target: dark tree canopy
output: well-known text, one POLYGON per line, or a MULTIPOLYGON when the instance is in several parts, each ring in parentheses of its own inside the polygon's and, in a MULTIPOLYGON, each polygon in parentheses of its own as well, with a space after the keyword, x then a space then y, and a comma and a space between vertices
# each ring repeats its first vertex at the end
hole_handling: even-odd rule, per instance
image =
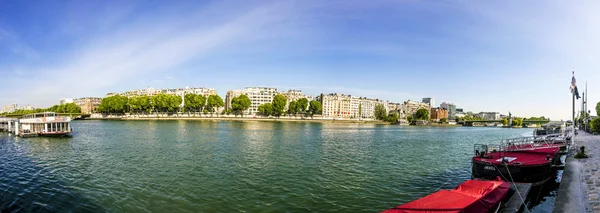
POLYGON ((382 104, 377 104, 375 107, 374 112, 374 116, 375 114, 376 119, 381 120, 386 120, 388 115, 387 110, 386 110, 384 105, 382 104))
POLYGON ((224 105, 224 103, 221 97, 215 94, 209 96, 207 101, 207 105, 205 109, 209 109, 208 110, 211 114, 215 112, 216 108, 225 106, 224 105))
POLYGON ((273 107, 271 103, 264 103, 266 104, 259 105, 257 111, 258 109, 258 114, 265 116, 269 116, 269 115, 273 114, 273 107))
POLYGON ((243 94, 242 95, 235 97, 232 99, 231 104, 232 112, 233 110, 236 115, 239 114, 241 114, 243 118, 244 111, 248 109, 251 105, 251 101, 247 95, 243 94))
POLYGON ((423 108, 422 108, 418 110, 417 111, 415 115, 416 119, 421 120, 429 120, 429 111, 427 109, 423 108))
POLYGON ((284 114, 287 100, 283 95, 279 94, 275 95, 272 102, 273 108, 273 115, 278 117, 284 114))
POLYGON ((313 100, 311 102, 310 100, 309 110, 309 114, 312 116, 316 114, 321 114, 322 110, 322 106, 320 102, 313 100))
POLYGON ((306 111, 309 104, 309 103, 308 99, 304 98, 301 98, 297 100, 297 112, 300 113, 304 112, 306 111))

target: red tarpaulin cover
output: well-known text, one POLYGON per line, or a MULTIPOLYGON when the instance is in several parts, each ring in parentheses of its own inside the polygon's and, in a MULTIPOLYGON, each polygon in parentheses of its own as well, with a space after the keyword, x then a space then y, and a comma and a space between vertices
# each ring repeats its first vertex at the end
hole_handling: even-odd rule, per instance
POLYGON ((468 180, 451 190, 441 190, 417 200, 396 207, 383 212, 386 213, 404 213, 427 212, 442 212, 446 213, 453 212, 467 213, 474 212, 487 212, 498 204, 507 194, 510 186, 508 182, 500 181, 492 181, 468 180))

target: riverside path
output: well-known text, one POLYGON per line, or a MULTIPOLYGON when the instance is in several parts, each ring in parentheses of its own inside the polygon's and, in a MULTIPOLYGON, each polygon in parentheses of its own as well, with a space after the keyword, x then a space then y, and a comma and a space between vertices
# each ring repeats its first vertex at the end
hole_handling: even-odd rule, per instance
POLYGON ((593 135, 580 131, 579 135, 576 136, 574 140, 575 142, 574 149, 567 160, 561 183, 555 205, 554 212, 589 212, 600 213, 600 135, 593 135), (588 159, 575 159, 574 155, 580 146, 585 146, 585 151, 588 156, 588 159))

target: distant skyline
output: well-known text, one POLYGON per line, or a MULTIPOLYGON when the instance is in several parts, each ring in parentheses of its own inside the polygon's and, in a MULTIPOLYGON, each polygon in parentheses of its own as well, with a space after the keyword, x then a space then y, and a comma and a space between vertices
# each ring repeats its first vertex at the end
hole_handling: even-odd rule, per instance
POLYGON ((397 102, 434 97, 437 103, 451 102, 468 111, 494 111, 521 116, 545 116, 555 119, 571 119, 571 97, 569 91, 571 71, 575 71, 580 93, 584 91, 587 80, 591 114, 600 99, 600 43, 597 39, 600 35, 600 1, 429 1, 411 0, 335 1, 174 1, 170 2, 126 1, 63 1, 59 2, 37 1, 0 1, 0 107, 13 103, 38 107, 49 107, 65 97, 103 96, 107 93, 146 88, 208 87, 216 89, 223 98, 228 90, 254 86, 275 87, 279 89, 301 89, 305 94, 341 93, 382 99, 397 102))

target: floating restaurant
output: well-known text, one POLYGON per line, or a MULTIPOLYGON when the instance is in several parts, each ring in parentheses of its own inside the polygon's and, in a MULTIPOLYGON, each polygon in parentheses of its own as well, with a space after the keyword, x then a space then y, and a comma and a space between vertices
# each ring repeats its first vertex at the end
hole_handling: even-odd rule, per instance
POLYGON ((6 131, 17 135, 23 137, 46 136, 70 136, 74 131, 71 126, 71 118, 68 116, 60 116, 56 113, 52 112, 45 112, 43 113, 38 113, 26 115, 22 119, 8 118, 0 118, 0 131, 6 131))

